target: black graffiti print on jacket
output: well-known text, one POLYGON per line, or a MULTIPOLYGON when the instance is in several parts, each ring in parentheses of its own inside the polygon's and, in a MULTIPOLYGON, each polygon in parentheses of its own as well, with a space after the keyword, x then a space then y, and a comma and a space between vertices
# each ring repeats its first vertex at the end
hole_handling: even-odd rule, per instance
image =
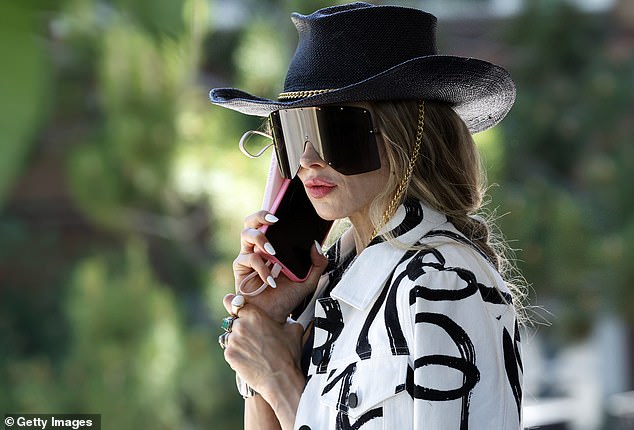
POLYGON ((331 298, 318 299, 318 304, 322 307, 325 317, 316 317, 314 321, 315 328, 326 332, 326 341, 321 345, 314 345, 312 353, 312 361, 316 368, 316 373, 321 374, 326 372, 329 364, 333 345, 343 330, 344 325, 342 313, 338 302, 331 298))
MULTIPOLYGON (((396 295, 399 283, 407 273, 403 272, 395 281, 390 284, 390 279, 394 279, 394 270, 383 287, 381 293, 375 302, 362 328, 357 341, 356 351, 359 357, 364 360, 371 358, 372 347, 369 341, 368 334, 370 328, 384 304, 385 304, 384 315, 386 332, 390 341, 391 350, 393 355, 409 355, 409 349, 402 328, 398 319, 398 312, 396 308, 396 295)), ((408 251, 401 260, 399 264, 411 257, 414 251, 408 251)))
POLYGON ((460 425, 460 429, 468 429, 469 404, 470 394, 480 378, 480 373, 475 363, 476 358, 474 346, 466 332, 457 324, 446 315, 431 313, 417 313, 416 318, 416 324, 430 324, 438 326, 445 331, 460 353, 460 357, 437 354, 424 356, 417 358, 414 363, 414 370, 428 366, 446 366, 454 369, 463 374, 463 381, 462 386, 447 390, 443 390, 418 385, 414 385, 412 394, 415 399, 434 401, 446 401, 462 399, 462 407, 460 425))
POLYGON ((331 372, 331 376, 328 381, 321 394, 322 396, 333 390, 338 384, 339 390, 337 401, 337 407, 338 411, 336 421, 336 430, 358 430, 369 421, 383 416, 383 410, 381 406, 370 410, 362 415, 352 424, 348 415, 349 407, 349 401, 351 390, 352 379, 356 370, 356 363, 352 363, 342 370, 339 374, 336 369, 331 372))
MULTIPOLYGON (((406 269, 412 281, 416 281, 416 285, 410 290, 410 305, 414 305, 418 299, 430 301, 462 301, 479 292, 483 302, 502 305, 508 305, 513 301, 510 295, 478 282, 473 272, 464 268, 446 266, 446 262, 441 252, 436 249, 422 250, 411 259, 406 269), (453 272, 464 283, 464 287, 459 289, 449 289, 427 288, 421 278, 429 271, 453 272)), ((454 342, 460 352, 461 358, 437 355, 417 358, 414 370, 427 365, 445 365, 463 373, 463 384, 459 389, 440 391, 417 386, 410 386, 414 398, 441 401, 462 399, 461 429, 468 429, 469 401, 469 393, 479 381, 480 375, 475 362, 475 352, 473 345, 466 332, 457 324, 445 315, 420 313, 416 317, 416 323, 423 322, 441 326, 454 342)), ((522 394, 520 375, 522 366, 519 349, 519 327, 515 322, 515 338, 513 339, 506 328, 503 329, 502 345, 504 352, 504 364, 508 380, 520 415, 522 394)), ((454 233, 443 231, 432 231, 426 237, 443 236, 456 240, 454 233)))
MULTIPOLYGON (((393 237, 398 237, 404 235, 410 231, 423 221, 424 217, 424 212, 421 206, 416 200, 409 199, 404 202, 403 206, 405 209, 405 217, 401 223, 387 234, 393 237)), ((383 236, 376 236, 370 243, 368 247, 384 241, 383 236)))
POLYGON ((511 339, 509 332, 505 328, 503 332, 503 337, 504 361, 506 373, 515 399, 518 410, 518 414, 521 414, 522 387, 520 379, 520 371, 523 371, 523 366, 519 349, 519 329, 516 323, 515 332, 515 338, 511 339))
POLYGON ((342 429, 420 428, 421 424, 434 428, 454 428, 464 430, 480 428, 510 428, 521 421, 522 373, 519 332, 509 290, 486 255, 445 220, 419 205, 409 205, 407 201, 398 217, 399 223, 390 226, 397 239, 419 225, 429 226, 416 231, 416 238, 407 239, 409 248, 396 255, 390 244, 379 238, 372 241, 373 253, 362 253, 354 260, 354 251, 337 243, 328 254, 331 263, 326 273, 328 282, 315 308, 315 341, 312 348, 310 379, 306 392, 309 397, 302 412, 313 428, 342 429), (341 277, 345 272, 361 277, 368 267, 368 289, 355 278, 341 277), (355 409, 347 401, 353 391, 364 403, 363 409, 355 409), (359 264, 354 271, 346 272, 350 264, 359 264), (499 408, 491 408, 491 401, 499 402, 499 408), (385 269, 381 272, 375 270, 377 265, 385 269), (366 396, 372 392, 372 401, 366 396))

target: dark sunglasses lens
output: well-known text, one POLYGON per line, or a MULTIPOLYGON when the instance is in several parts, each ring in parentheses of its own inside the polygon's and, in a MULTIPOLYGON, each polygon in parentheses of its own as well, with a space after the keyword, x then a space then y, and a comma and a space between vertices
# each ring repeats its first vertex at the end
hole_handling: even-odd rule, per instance
POLYGON ((323 106, 317 112, 323 154, 322 158, 332 167, 342 174, 349 175, 364 173, 379 169, 381 165, 370 113, 366 109, 355 107, 343 107, 323 106))

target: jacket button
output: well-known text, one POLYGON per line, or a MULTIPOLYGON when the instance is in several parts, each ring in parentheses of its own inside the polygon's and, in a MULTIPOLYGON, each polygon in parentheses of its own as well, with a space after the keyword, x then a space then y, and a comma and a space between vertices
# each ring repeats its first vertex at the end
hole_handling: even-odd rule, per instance
POLYGON ((359 402, 359 400, 357 394, 353 392, 348 397, 348 406, 351 408, 355 408, 358 406, 359 402))
POLYGON ((311 430, 311 428, 307 425, 303 425, 298 429, 301 430, 311 430))
POLYGON ((312 361, 314 365, 319 366, 321 363, 323 359, 323 353, 321 349, 315 349, 313 352, 312 357, 312 361))

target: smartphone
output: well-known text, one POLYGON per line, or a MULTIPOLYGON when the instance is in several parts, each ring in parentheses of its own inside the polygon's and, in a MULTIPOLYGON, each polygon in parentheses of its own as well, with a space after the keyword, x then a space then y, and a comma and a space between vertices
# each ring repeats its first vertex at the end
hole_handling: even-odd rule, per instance
POLYGON ((274 256, 261 252, 259 253, 269 260, 280 265, 284 274, 294 282, 301 282, 306 279, 312 266, 310 253, 315 241, 322 245, 332 226, 333 221, 325 220, 318 215, 306 194, 303 184, 297 175, 292 180, 288 179, 284 180, 269 211, 277 216, 279 220, 275 224, 262 226, 261 230, 277 252, 274 256))

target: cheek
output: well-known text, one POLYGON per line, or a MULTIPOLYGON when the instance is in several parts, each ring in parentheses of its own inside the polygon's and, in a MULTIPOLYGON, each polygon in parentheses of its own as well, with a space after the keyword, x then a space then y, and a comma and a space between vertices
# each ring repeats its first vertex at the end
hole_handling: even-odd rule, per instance
POLYGON ((354 186, 352 187, 356 196, 364 201, 363 203, 368 203, 384 190, 387 184, 389 177, 389 173, 386 169, 382 168, 379 170, 371 173, 362 181, 355 182, 354 186))
POLYGON ((383 175, 377 176, 373 182, 368 186, 368 192, 370 189, 373 198, 384 191, 387 185, 389 177, 388 172, 383 175))

